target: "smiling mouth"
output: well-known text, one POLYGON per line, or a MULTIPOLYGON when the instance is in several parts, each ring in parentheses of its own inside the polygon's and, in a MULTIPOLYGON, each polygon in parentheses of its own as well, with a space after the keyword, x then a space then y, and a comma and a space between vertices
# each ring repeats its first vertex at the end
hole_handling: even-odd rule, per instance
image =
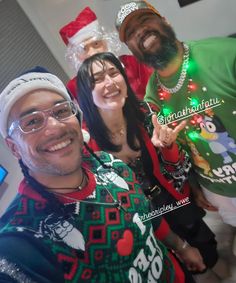
POLYGON ((143 42, 143 45, 144 49, 150 48, 156 40, 157 39, 156 35, 152 35, 154 34, 147 36, 146 36, 143 42))
POLYGON ((119 91, 115 91, 115 92, 110 93, 105 96, 105 98, 111 98, 116 96, 119 95, 119 91))
POLYGON ((59 143, 48 148, 47 151, 50 152, 55 152, 57 151, 65 148, 72 143, 72 140, 70 139, 66 139, 68 140, 59 143))

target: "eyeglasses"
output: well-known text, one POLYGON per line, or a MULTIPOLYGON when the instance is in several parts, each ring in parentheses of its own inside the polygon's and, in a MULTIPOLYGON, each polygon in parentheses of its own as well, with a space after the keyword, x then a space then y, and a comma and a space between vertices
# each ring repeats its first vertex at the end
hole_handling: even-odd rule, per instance
POLYGON ((63 121, 68 119, 73 116, 74 116, 78 113, 78 109, 74 103, 69 101, 64 101, 66 102, 59 103, 55 105, 49 109, 40 111, 35 111, 22 117, 19 120, 13 121, 9 128, 8 133, 9 137, 17 127, 24 133, 26 134, 41 130, 41 129, 45 127, 48 117, 50 116, 58 120, 59 121, 63 121))

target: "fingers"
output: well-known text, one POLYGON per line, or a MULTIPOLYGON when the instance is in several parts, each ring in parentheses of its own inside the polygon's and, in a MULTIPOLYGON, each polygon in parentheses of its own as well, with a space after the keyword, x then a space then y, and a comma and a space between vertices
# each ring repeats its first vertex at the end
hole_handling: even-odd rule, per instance
POLYGON ((196 263, 195 271, 200 271, 200 272, 205 270, 206 268, 206 266, 203 261, 196 263))
POLYGON ((172 136, 173 134, 173 130, 167 126, 162 126, 160 132, 160 139, 167 142, 172 136))
POLYGON ((197 195, 199 196, 195 196, 195 200, 197 205, 202 208, 210 211, 216 211, 218 210, 217 207, 213 206, 206 198, 203 194, 202 192, 197 195))
POLYGON ((201 262, 199 262, 187 264, 187 269, 190 271, 196 271, 201 272, 205 270, 206 268, 206 266, 203 262, 202 260, 201 262))
POLYGON ((203 259, 198 249, 194 247, 190 246, 187 246, 186 248, 177 253, 177 256, 182 260, 189 270, 194 271, 202 271, 207 268, 206 267, 203 261, 203 259))
POLYGON ((210 204, 210 203, 203 201, 196 201, 196 204, 200 207, 207 210, 212 211, 217 211, 217 208, 210 204))
POLYGON ((163 148, 164 146, 164 145, 160 140, 155 138, 156 137, 152 137, 151 140, 154 146, 158 148, 163 148))
POLYGON ((161 126, 158 122, 157 117, 154 113, 152 116, 152 123, 155 129, 155 130, 159 131, 161 127, 161 126))
POLYGON ((186 125, 187 121, 185 120, 180 123, 173 129, 169 127, 166 125, 160 125, 158 122, 156 114, 152 115, 152 123, 154 127, 152 139, 154 146, 159 147, 167 147, 171 145, 176 139, 178 134, 186 125))
POLYGON ((186 120, 182 120, 184 121, 181 121, 181 123, 179 123, 174 129, 173 131, 177 136, 179 132, 183 129, 184 129, 187 123, 187 121, 186 120))
POLYGON ((153 115, 152 116, 152 123, 154 127, 154 128, 151 140, 154 146, 159 148, 164 147, 164 144, 161 142, 160 138, 160 134, 161 126, 158 122, 157 120, 157 116, 155 114, 153 115))
POLYGON ((218 211, 218 210, 215 206, 211 205, 207 205, 205 209, 211 211, 218 211))

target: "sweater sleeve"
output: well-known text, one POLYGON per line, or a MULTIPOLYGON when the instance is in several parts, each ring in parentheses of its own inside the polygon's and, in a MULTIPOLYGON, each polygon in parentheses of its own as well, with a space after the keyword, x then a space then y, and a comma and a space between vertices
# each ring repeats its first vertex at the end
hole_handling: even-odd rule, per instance
POLYGON ((171 147, 167 148, 163 148, 160 152, 164 161, 174 163, 178 163, 181 158, 181 154, 183 154, 183 151, 178 147, 177 143, 173 143, 171 147))
POLYGON ((155 224, 155 222, 153 223, 154 231, 155 236, 161 241, 163 241, 168 235, 170 231, 170 229, 169 225, 163 217, 161 217, 158 227, 155 224))

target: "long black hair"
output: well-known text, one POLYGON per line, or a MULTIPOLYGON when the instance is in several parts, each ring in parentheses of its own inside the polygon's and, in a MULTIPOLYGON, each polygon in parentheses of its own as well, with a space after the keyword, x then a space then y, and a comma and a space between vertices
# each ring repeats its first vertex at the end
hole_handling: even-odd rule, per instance
POLYGON ((123 108, 123 112, 127 125, 127 142, 131 149, 135 150, 139 150, 136 140, 142 141, 142 137, 139 125, 144 122, 144 115, 140 108, 139 102, 130 86, 126 73, 119 59, 113 54, 109 52, 105 52, 96 54, 86 59, 81 66, 78 72, 77 77, 78 101, 83 112, 85 121, 89 130, 91 137, 94 138, 99 147, 103 150, 118 152, 121 148, 121 146, 113 144, 110 138, 109 131, 104 122, 100 114, 96 105, 94 104, 93 99, 92 92, 95 86, 95 80, 92 71, 93 62, 100 62, 104 67, 105 62, 109 62, 117 68, 125 80, 127 87, 127 95, 128 95, 123 108))

